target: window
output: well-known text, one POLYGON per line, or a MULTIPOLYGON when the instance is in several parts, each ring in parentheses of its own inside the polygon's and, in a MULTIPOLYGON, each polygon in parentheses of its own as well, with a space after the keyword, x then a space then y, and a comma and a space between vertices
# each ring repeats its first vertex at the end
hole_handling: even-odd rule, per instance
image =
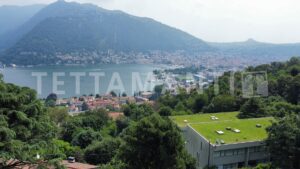
POLYGON ((237 168, 237 164, 235 163, 231 164, 228 164, 223 166, 223 169, 236 169, 237 168))
POLYGON ((237 150, 233 150, 233 154, 234 156, 238 155, 238 150, 236 149, 237 150))
POLYGON ((219 151, 214 152, 214 157, 218 157, 231 156, 236 156, 241 155, 245 153, 245 149, 242 148, 240 149, 227 150, 219 151))
POLYGON ((240 149, 235 149, 234 151, 234 155, 240 155, 244 154, 245 150, 242 148, 240 149))
POLYGON ((256 152, 261 152, 265 151, 265 147, 263 146, 255 146, 257 147, 253 147, 249 148, 249 152, 251 153, 256 152))
POLYGON ((238 154, 240 155, 245 153, 245 149, 238 149, 238 154))
POLYGON ((226 151, 218 151, 214 152, 214 157, 222 157, 226 156, 226 151))
POLYGON ((220 157, 220 151, 216 151, 215 153, 214 151, 214 157, 220 157))
POLYGON ((225 156, 233 156, 234 155, 234 151, 236 150, 226 150, 225 152, 225 156))

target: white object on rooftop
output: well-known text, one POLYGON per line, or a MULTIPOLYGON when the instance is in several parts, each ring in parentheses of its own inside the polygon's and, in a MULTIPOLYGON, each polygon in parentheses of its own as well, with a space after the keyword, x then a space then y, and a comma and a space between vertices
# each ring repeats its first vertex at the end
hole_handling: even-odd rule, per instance
POLYGON ((232 130, 236 133, 240 133, 240 131, 241 130, 237 129, 232 130))
POLYGON ((220 119, 215 116, 211 116, 211 119, 213 120, 217 120, 220 119))
POLYGON ((216 131, 219 135, 223 135, 225 133, 223 131, 219 130, 220 131, 216 131))

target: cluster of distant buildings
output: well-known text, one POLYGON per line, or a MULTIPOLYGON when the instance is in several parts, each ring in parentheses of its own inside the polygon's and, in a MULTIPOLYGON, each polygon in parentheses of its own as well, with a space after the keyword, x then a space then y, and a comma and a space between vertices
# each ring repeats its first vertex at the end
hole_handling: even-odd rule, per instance
POLYGON ((67 98, 61 99, 57 99, 56 104, 56 106, 62 106, 67 107, 70 115, 74 115, 89 110, 102 109, 106 109, 110 111, 117 111, 117 112, 121 110, 122 106, 130 103, 141 104, 147 103, 148 104, 154 104, 152 103, 154 102, 149 99, 155 94, 152 92, 140 92, 139 95, 135 96, 115 96, 115 97, 110 94, 99 96, 101 95, 93 96, 86 96, 67 98))
POLYGON ((225 71, 229 71, 229 69, 225 69, 209 70, 207 69, 197 73, 192 73, 186 72, 186 74, 177 74, 170 72, 160 72, 158 79, 164 86, 164 89, 171 92, 172 94, 176 95, 178 91, 177 89, 179 88, 184 89, 188 92, 192 90, 193 89, 200 89, 198 88, 204 89, 208 87, 215 79, 222 75, 225 71))
MULTIPOLYGON (((154 50, 146 52, 121 52, 113 50, 108 50, 106 51, 97 51, 87 52, 89 51, 81 52, 73 52, 66 54, 59 52, 55 53, 56 62, 51 64, 63 65, 66 64, 87 64, 106 63, 125 64, 123 63, 155 64, 181 65, 186 66, 197 66, 202 65, 208 67, 229 66, 240 67, 244 67, 247 65, 254 65, 262 63, 262 61, 254 60, 252 59, 242 58, 239 56, 225 56, 221 53, 209 52, 193 53, 195 54, 188 53, 182 50, 172 51, 174 52, 154 50)), ((35 52, 20 52, 20 55, 26 56, 29 55, 35 56, 39 55, 35 52)), ((47 55, 41 55, 41 57, 47 57, 47 55)))

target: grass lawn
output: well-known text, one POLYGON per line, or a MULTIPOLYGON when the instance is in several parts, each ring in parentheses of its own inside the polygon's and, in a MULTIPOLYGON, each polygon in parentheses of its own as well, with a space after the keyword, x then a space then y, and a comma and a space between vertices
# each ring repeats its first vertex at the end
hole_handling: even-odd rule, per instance
POLYGON ((190 124, 190 126, 207 139, 211 141, 212 144, 215 144, 217 140, 221 141, 222 140, 226 143, 224 144, 233 143, 243 142, 256 141, 261 141, 267 138, 267 136, 266 127, 270 126, 273 119, 274 118, 260 118, 258 119, 249 119, 239 120, 239 119, 228 121, 224 121, 206 122, 195 124, 190 124), (233 129, 237 129, 240 130, 240 133, 236 133, 232 131, 233 129), (221 135, 220 135, 215 131, 222 131, 225 133, 221 135), (256 127, 256 124, 260 124, 261 128, 256 127), (227 126, 231 128, 231 130, 227 130, 227 126))
POLYGON ((219 119, 214 121, 235 120, 237 119, 238 112, 226 112, 224 113, 218 113, 200 114, 189 115, 177 116, 170 116, 170 120, 171 119, 180 127, 185 127, 187 124, 192 123, 211 122, 212 122, 211 116, 215 116, 219 119), (187 120, 187 123, 184 122, 184 120, 187 120))

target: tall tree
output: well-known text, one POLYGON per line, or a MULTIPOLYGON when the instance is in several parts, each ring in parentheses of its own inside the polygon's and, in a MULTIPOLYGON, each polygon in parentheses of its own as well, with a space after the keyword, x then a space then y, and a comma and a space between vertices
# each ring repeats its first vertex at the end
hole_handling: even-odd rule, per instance
POLYGON ((88 106, 87 102, 83 102, 81 110, 84 111, 90 110, 89 109, 89 104, 88 106))
POLYGON ((60 125, 60 124, 64 123, 69 117, 68 112, 68 108, 64 107, 49 107, 47 110, 49 116, 51 120, 51 121, 55 122, 59 127, 60 125))
POLYGON ((266 111, 262 102, 259 98, 257 98, 253 97, 255 98, 250 98, 241 108, 239 116, 239 118, 254 118, 265 117, 267 115, 266 112, 266 111))
POLYGON ((79 131, 76 132, 73 139, 72 140, 72 145, 76 146, 80 146, 81 148, 85 148, 91 144, 92 142, 96 141, 100 141, 102 138, 99 132, 94 131, 92 128, 86 128, 88 129, 83 129, 79 131))
POLYGON ((287 99, 288 101, 294 104, 299 104, 300 102, 300 74, 296 76, 292 79, 292 80, 289 86, 288 85, 288 90, 287 99))
POLYGON ((99 131, 104 126, 108 123, 109 119, 108 114, 105 110, 98 109, 100 110, 88 111, 86 113, 78 115, 79 116, 69 117, 69 118, 62 126, 62 137, 64 141, 72 142, 72 141, 77 134, 83 130, 91 128, 92 129, 95 131, 99 131))
POLYGON ((159 109, 158 113, 162 116, 170 116, 172 113, 172 109, 169 107, 163 107, 159 109))
POLYGON ((137 120, 136 121, 141 119, 146 116, 148 116, 154 113, 154 111, 152 107, 150 105, 146 104, 138 105, 134 104, 131 104, 127 105, 123 107, 124 115, 128 117, 133 120, 137 120))
POLYGON ((117 95, 115 91, 111 91, 110 93, 112 96, 113 97, 117 97, 117 95))
POLYGON ((207 112, 222 112, 235 111, 236 109, 236 101, 234 97, 230 95, 220 95, 213 98, 211 103, 206 107, 204 111, 207 112))
POLYGON ((190 157, 185 151, 183 141, 181 137, 181 134, 177 126, 171 122, 168 118, 164 119, 158 115, 156 114, 144 118, 135 124, 133 124, 126 129, 122 137, 124 141, 120 148, 120 152, 118 156, 121 160, 128 165, 127 168, 134 169, 147 169, 151 168, 160 169, 195 169, 195 160, 190 157))
POLYGON ((197 113, 201 112, 204 106, 206 106, 208 102, 208 98, 206 94, 201 94, 203 95, 198 95, 194 98, 193 107, 194 112, 197 113))
POLYGON ((52 143, 52 139, 55 138, 57 131, 55 125, 51 121, 42 103, 36 98, 36 92, 28 88, 23 88, 10 84, 6 84, 0 80, 0 159, 0 168, 4 168, 7 169, 21 167, 25 165, 48 165, 52 162, 57 161, 62 157, 60 153, 56 151, 55 145, 52 143), (15 161, 7 162, 12 159, 15 161), (40 155, 40 159, 36 157, 40 155))
POLYGON ((56 94, 54 93, 52 93, 48 95, 45 101, 46 106, 53 107, 55 106, 57 99, 58 98, 56 94))
POLYGON ((120 145, 120 141, 119 139, 107 138, 100 142, 96 142, 87 147, 85 151, 85 159, 88 163, 97 165, 100 164, 106 164, 110 162, 117 153, 118 150, 120 145))
POLYGON ((282 168, 292 169, 296 169, 300 168, 300 160, 299 162, 300 156, 300 120, 299 115, 295 115, 291 114, 293 115, 288 115, 284 118, 283 118, 276 122, 270 127, 267 130, 269 134, 268 133, 268 138, 266 142, 269 148, 271 156, 273 160, 273 164, 277 167, 282 168))

